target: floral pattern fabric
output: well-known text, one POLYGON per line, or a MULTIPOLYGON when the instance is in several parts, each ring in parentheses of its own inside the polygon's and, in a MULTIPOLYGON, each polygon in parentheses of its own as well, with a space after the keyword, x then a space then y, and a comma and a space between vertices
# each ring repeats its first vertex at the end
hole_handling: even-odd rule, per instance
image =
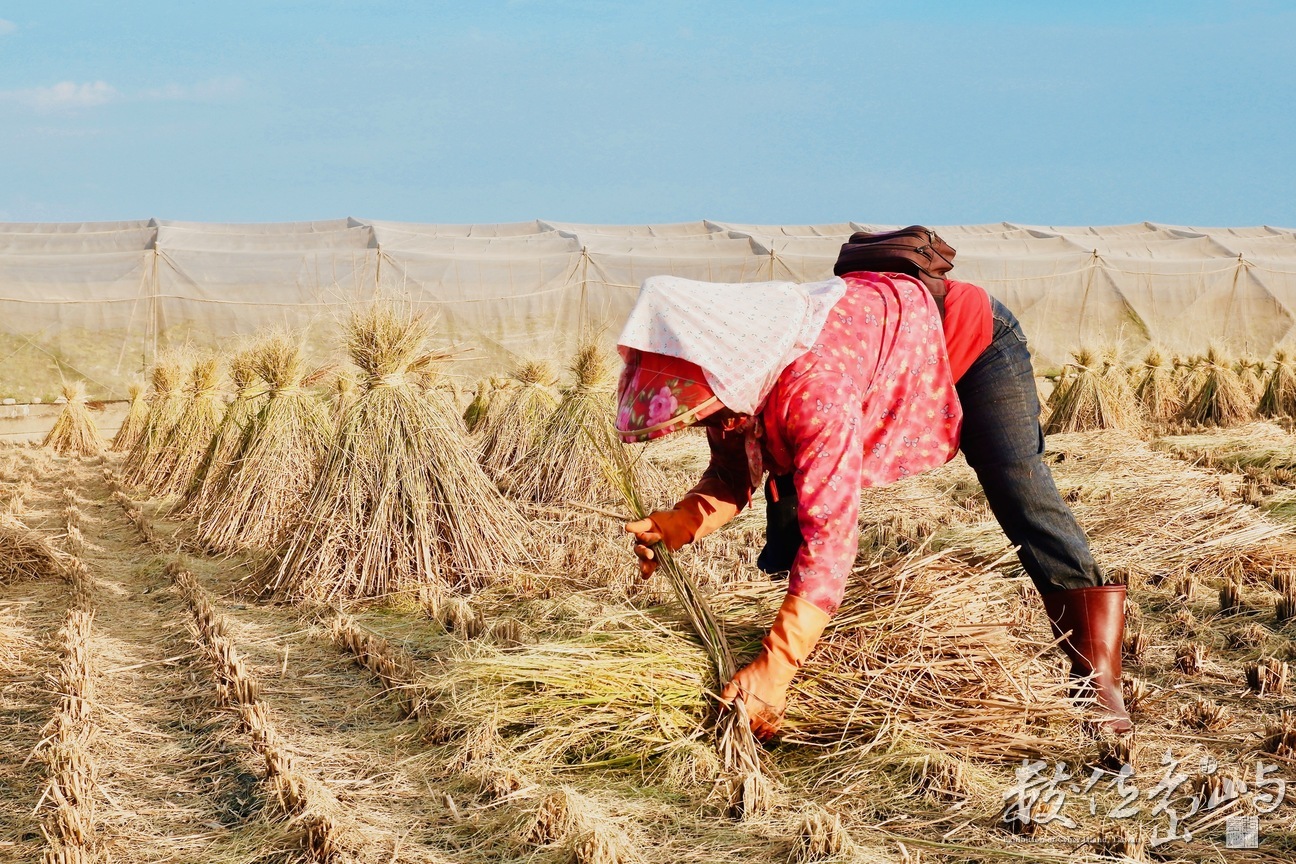
POLYGON ((643 442, 666 435, 705 418, 723 407, 707 383, 702 369, 692 362, 674 357, 625 348, 625 362, 618 384, 618 405, 616 428, 622 440, 628 443, 643 442))
MULTIPOLYGON (((793 474, 798 498, 799 523, 804 540, 790 574, 789 592, 835 615, 858 549, 858 513, 860 488, 887 484, 947 463, 957 452, 962 415, 952 381, 940 316, 930 295, 918 281, 898 274, 857 273, 846 276, 847 291, 835 304, 814 346, 783 370, 759 413, 763 467, 777 474, 793 474)), ((721 476, 737 502, 747 502, 758 480, 732 468, 746 459, 744 436, 709 436, 713 461, 703 482, 714 485, 721 476)))

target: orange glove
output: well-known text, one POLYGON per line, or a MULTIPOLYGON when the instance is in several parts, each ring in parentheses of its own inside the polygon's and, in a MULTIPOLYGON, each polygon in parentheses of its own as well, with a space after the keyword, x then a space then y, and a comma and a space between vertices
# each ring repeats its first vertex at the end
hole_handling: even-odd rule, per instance
POLYGON ((723 704, 732 705, 735 698, 742 697, 750 718, 752 731, 760 741, 768 741, 777 733, 786 705, 788 687, 821 635, 829 620, 828 613, 806 600, 789 593, 785 598, 762 645, 762 650, 750 664, 738 671, 722 692, 720 698, 723 704))
POLYGON ((647 518, 627 523, 624 529, 635 536, 634 552, 638 558, 641 575, 645 578, 650 577, 659 565, 651 546, 660 542, 671 551, 676 551, 685 545, 703 537, 725 524, 738 513, 737 506, 718 497, 692 491, 670 510, 652 512, 647 518))

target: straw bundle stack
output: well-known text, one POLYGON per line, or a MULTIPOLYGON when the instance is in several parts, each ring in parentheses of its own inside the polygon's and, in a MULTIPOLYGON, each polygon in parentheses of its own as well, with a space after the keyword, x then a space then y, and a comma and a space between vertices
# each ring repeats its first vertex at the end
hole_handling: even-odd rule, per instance
POLYGON ((1261 416, 1273 418, 1285 416, 1296 417, 1296 367, 1290 354, 1284 349, 1278 349, 1274 351, 1273 367, 1267 378, 1265 388, 1258 403, 1258 412, 1261 416))
MULTIPOLYGON (((594 342, 580 345, 569 367, 573 376, 572 385, 562 389, 560 404, 549 418, 531 455, 519 465, 507 490, 520 499, 551 504, 578 502, 589 504, 620 504, 623 494, 603 469, 605 458, 598 443, 605 432, 612 430, 615 418, 614 382, 610 357, 594 342)), ((657 499, 663 496, 668 485, 660 469, 643 458, 634 461, 635 486, 645 498, 657 499)))
POLYGON ((177 511, 177 515, 196 517, 206 512, 216 501, 225 477, 233 465, 252 421, 256 416, 265 393, 263 380, 255 373, 255 349, 249 348, 235 354, 229 362, 230 377, 235 389, 234 399, 225 410, 218 427, 206 449, 203 459, 177 511))
POLYGON ((262 576, 268 590, 285 595, 316 598, 378 596, 414 586, 477 586, 523 556, 524 525, 516 509, 500 496, 473 455, 456 409, 435 391, 424 394, 410 379, 415 372, 431 368, 442 357, 424 352, 429 325, 414 313, 378 304, 354 315, 347 326, 347 349, 364 376, 363 390, 345 413, 298 524, 262 576))
POLYGON ((325 369, 308 374, 301 340, 285 332, 268 336, 252 353, 253 371, 267 386, 266 396, 231 459, 231 466, 214 487, 210 504, 198 518, 198 535, 209 548, 230 552, 240 549, 273 549, 291 527, 313 485, 331 433, 327 407, 305 388, 324 375, 325 369))
POLYGON ((497 405, 487 416, 482 425, 482 462, 488 473, 499 482, 506 484, 516 467, 522 463, 535 447, 548 419, 559 403, 553 392, 556 378, 549 364, 541 361, 527 361, 520 364, 511 374, 519 385, 506 393, 495 396, 497 405))
POLYGON ((1109 346, 1101 352, 1101 375, 1107 379, 1112 390, 1123 401, 1132 402, 1134 398, 1134 390, 1131 380, 1130 370, 1120 365, 1119 352, 1117 348, 1109 346))
POLYGON ((63 389, 66 404, 42 442, 42 446, 53 450, 62 455, 89 456, 103 452, 105 444, 86 405, 86 388, 83 380, 64 384, 63 389))
POLYGON ((357 383, 353 375, 344 370, 336 372, 334 379, 334 390, 330 405, 330 417, 335 428, 340 422, 347 409, 354 400, 357 392, 357 383))
POLYGON ((1064 365, 1053 381, 1053 385, 1046 400, 1042 407, 1041 412, 1044 420, 1052 413, 1065 394, 1075 376, 1076 368, 1068 363, 1064 365))
POLYGON ((1068 365, 1074 368, 1074 375, 1060 383, 1052 401, 1053 406, 1044 429, 1046 435, 1069 432, 1116 428, 1125 429, 1138 428, 1138 417, 1132 394, 1120 374, 1106 374, 1115 366, 1110 362, 1100 363, 1099 358, 1088 348, 1073 353, 1074 362, 1068 365))
POLYGON ((1265 386, 1261 376, 1264 370, 1264 366, 1262 362, 1257 361, 1253 358, 1242 358, 1236 363, 1235 370, 1252 405, 1257 404, 1263 393, 1265 386))
POLYGON ((620 501, 620 493, 605 479, 598 445, 587 430, 611 430, 614 417, 613 383, 610 359, 597 344, 590 342, 580 346, 569 367, 574 379, 571 385, 563 389, 559 404, 546 423, 536 448, 525 464, 519 467, 519 475, 511 489, 521 497, 542 502, 559 502, 568 500, 609 502, 620 501))
POLYGON ((1201 355, 1192 355, 1186 358, 1176 357, 1173 362, 1175 380, 1180 392, 1181 401, 1186 402, 1199 388, 1204 377, 1204 368, 1205 358, 1201 355))
POLYGON ((145 429, 128 453, 124 468, 124 480, 133 485, 143 485, 147 476, 151 473, 153 464, 159 457, 165 440, 184 410, 185 398, 182 389, 186 374, 184 366, 175 358, 158 360, 151 373, 152 390, 149 396, 149 407, 145 429))
POLYGON ((224 411, 220 390, 221 379, 219 361, 214 357, 207 357, 197 361, 192 368, 185 394, 183 409, 164 441, 160 451, 145 479, 145 484, 159 497, 180 496, 187 492, 201 467, 209 445, 219 426, 224 411))
POLYGON ((1161 350, 1155 346, 1150 348, 1144 358, 1143 366, 1135 391, 1136 400, 1149 420, 1160 423, 1169 422, 1177 416, 1182 407, 1182 402, 1174 379, 1172 367, 1168 366, 1161 350))
POLYGON ((113 452, 129 452, 145 431, 149 409, 144 384, 132 383, 129 388, 129 406, 122 424, 113 438, 110 447, 113 452))
POLYGON ((470 434, 476 433, 487 417, 494 387, 494 379, 482 379, 477 382, 473 397, 464 411, 463 418, 465 427, 470 434))
POLYGON ((1184 421, 1201 425, 1230 426, 1243 422, 1252 416, 1255 407, 1237 374, 1221 350, 1212 345, 1199 367, 1198 382, 1195 390, 1186 401, 1181 416, 1184 421))

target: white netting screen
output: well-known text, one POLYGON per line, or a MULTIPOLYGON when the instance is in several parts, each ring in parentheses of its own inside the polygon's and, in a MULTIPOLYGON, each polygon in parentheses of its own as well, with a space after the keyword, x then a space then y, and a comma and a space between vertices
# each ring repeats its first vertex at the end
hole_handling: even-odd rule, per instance
MULTIPOLYGON (((349 308, 379 296, 400 298, 436 315, 440 343, 463 349, 455 374, 468 378, 500 371, 522 356, 564 360, 584 333, 615 337, 644 277, 665 273, 711 281, 819 280, 829 275, 841 243, 854 231, 896 227, 878 224, 754 225, 703 220, 689 223, 611 226, 543 221, 465 225, 439 225, 338 219, 299 223, 213 224, 150 220, 103 223, 0 223, 0 396, 49 398, 65 376, 86 378, 96 398, 120 397, 159 352, 183 345, 226 350, 244 335, 272 326, 306 328, 319 355, 337 357, 337 327, 349 308)), ((953 277, 979 283, 1019 314, 1040 367, 1056 366, 1079 346, 1118 346, 1129 359, 1153 341, 1178 354, 1200 353, 1211 343, 1258 357, 1292 338, 1296 320, 1296 231, 1268 227, 1202 228, 1145 223, 1096 227, 1051 227, 996 224, 937 227, 958 252, 953 277)))

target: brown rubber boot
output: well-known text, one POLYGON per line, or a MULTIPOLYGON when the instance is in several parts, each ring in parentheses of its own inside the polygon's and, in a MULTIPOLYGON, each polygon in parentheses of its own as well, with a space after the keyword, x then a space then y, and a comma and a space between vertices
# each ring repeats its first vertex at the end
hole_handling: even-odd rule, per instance
POLYGON ((1112 733, 1121 734, 1132 731, 1133 725, 1123 702, 1121 662, 1126 586, 1111 584, 1041 594, 1055 637, 1071 634, 1059 644, 1072 663, 1071 677, 1093 676, 1087 688, 1076 688, 1072 695, 1092 695, 1105 716, 1100 725, 1112 733))

